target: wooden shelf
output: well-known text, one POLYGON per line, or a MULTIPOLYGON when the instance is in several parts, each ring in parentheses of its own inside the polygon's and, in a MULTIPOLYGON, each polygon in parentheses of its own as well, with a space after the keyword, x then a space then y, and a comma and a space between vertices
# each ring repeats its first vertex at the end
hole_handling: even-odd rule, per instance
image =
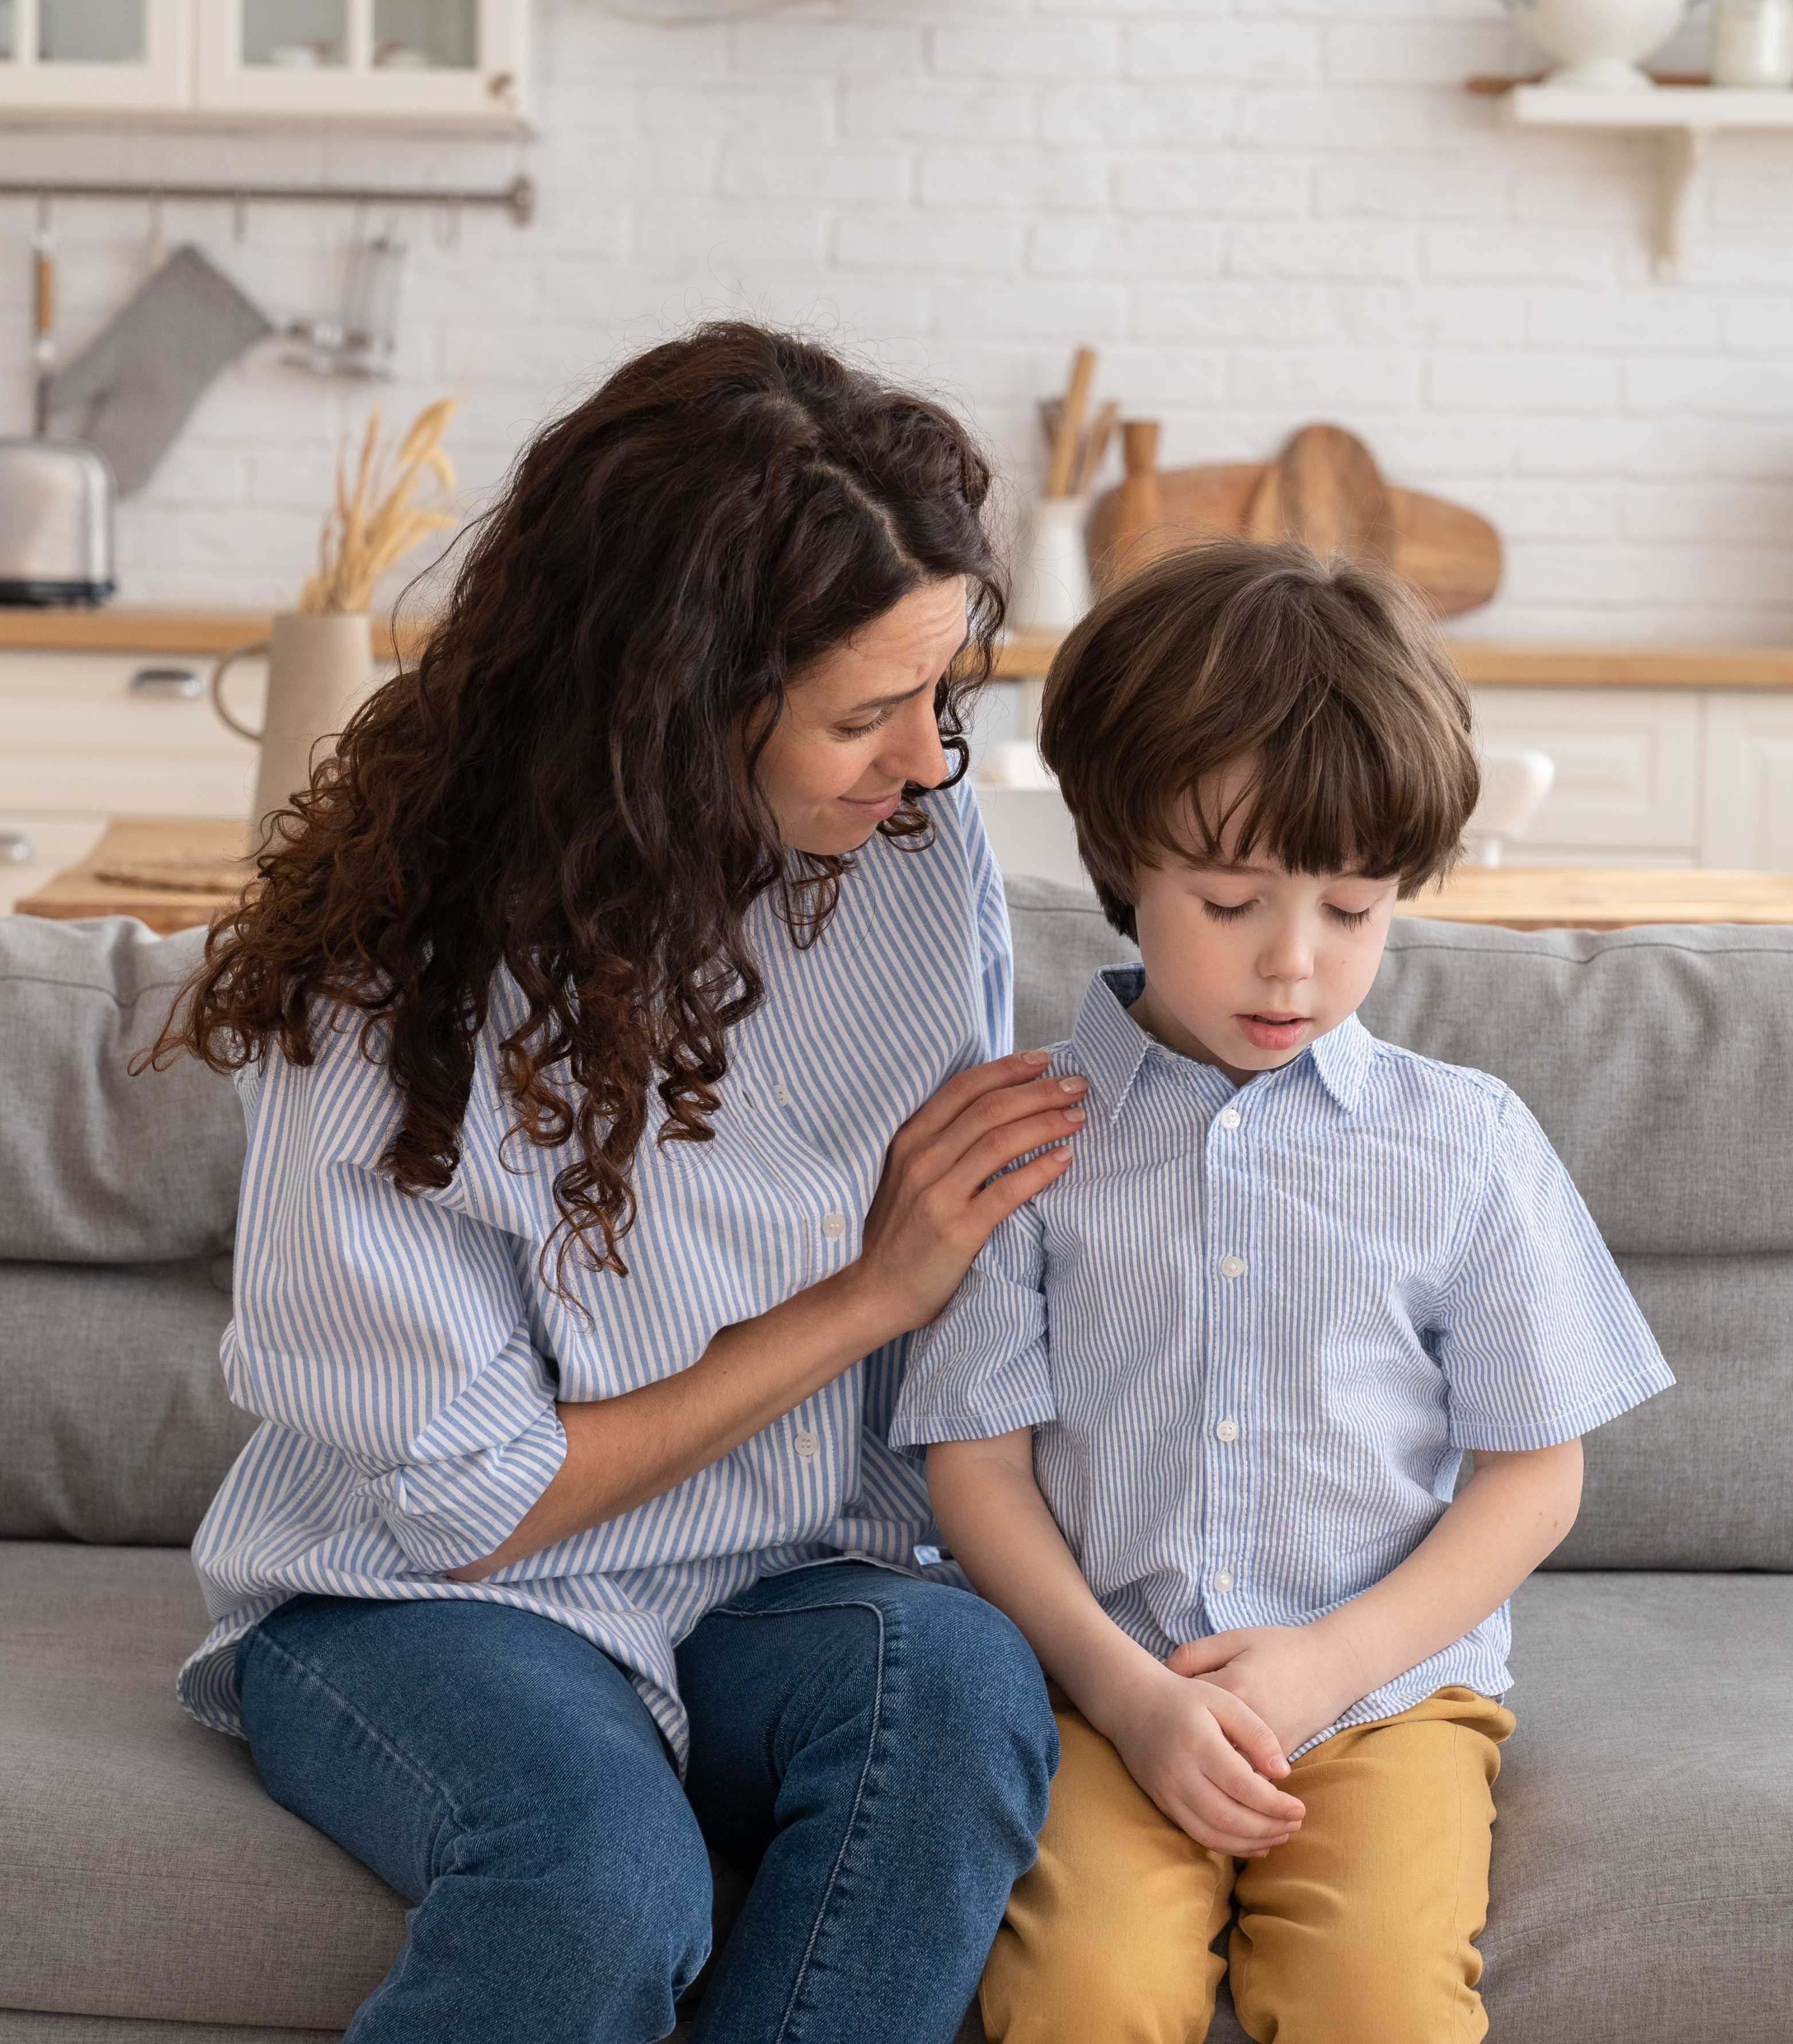
MULTIPOLYGON (((43 651, 219 655, 267 636, 273 618, 267 611, 121 606, 70 607, 0 606, 0 651, 43 651)), ((375 657, 385 661, 396 657, 390 619, 377 617, 373 625, 375 657)), ((422 644, 427 627, 420 624, 402 629, 399 636, 406 653, 414 653, 422 644)))
MULTIPOLYGON (((1793 647, 1713 644, 1694 645, 1527 642, 1462 640, 1450 642, 1450 649, 1465 679, 1476 686, 1597 687, 1793 690, 1793 647)), ((1015 635, 999 653, 997 671, 1002 678, 1021 680, 1043 676, 1059 642, 1052 634, 1015 635)))

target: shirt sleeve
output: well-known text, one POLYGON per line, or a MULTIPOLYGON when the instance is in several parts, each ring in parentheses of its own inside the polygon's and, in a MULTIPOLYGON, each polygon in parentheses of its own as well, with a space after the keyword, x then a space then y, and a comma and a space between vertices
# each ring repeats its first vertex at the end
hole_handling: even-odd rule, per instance
POLYGON ((1526 1105, 1508 1089, 1499 1104, 1484 1201, 1439 1313, 1437 1357, 1446 1378, 1451 1442, 1460 1448, 1506 1451, 1553 1445, 1577 1437, 1672 1385, 1675 1379, 1568 1172, 1526 1105))
POLYGON ((314 1063, 298 1067, 270 1050, 257 1087, 240 1207, 233 1320, 221 1355, 232 1400, 264 1420, 334 1448, 359 1476, 355 1487, 421 1573, 437 1573, 491 1552, 509 1535, 551 1480, 567 1453, 550 1372, 533 1344, 512 1239, 441 1195, 402 1193, 378 1164, 401 1112, 387 1066, 360 1056, 357 1016, 325 1024, 314 1063))
POLYGON ((918 1452, 935 1442, 991 1438, 1050 1421, 1056 1413, 1049 1371, 1042 1223, 1029 1203, 1000 1223, 951 1301, 936 1319, 912 1339, 908 1369, 887 1437, 891 1446, 918 1452))

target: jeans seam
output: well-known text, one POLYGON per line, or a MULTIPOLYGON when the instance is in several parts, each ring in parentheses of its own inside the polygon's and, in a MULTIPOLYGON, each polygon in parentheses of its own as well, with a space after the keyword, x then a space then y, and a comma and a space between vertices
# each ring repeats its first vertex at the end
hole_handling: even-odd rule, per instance
MULTIPOLYGON (((865 1754, 840 1846, 829 1873, 798 1966, 791 1991, 771 2044, 783 2044, 792 2036, 791 2024, 806 1984, 808 1968, 853 1839, 883 1729, 883 1710, 887 1655, 887 1615, 876 1604, 868 1600, 842 1598, 806 1609, 862 1609, 871 1613, 879 1632, 871 1722, 865 1754)), ((711 1614, 747 1620, 790 1616, 787 1612, 736 1611, 711 1614)))
POLYGON ((326 1692, 335 1702, 388 1755, 410 1773, 420 1784, 445 1807, 459 1833, 464 1835, 468 1827, 452 1794, 418 1762, 401 1748, 312 1664, 303 1661, 264 1631, 256 1635, 262 1643, 326 1692))

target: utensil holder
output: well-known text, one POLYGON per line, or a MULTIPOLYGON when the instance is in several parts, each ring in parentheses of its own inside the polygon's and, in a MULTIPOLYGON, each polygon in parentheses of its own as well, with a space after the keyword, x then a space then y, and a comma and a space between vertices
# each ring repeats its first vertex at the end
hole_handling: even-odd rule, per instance
POLYGON ((251 815, 252 842, 267 816, 286 805, 294 793, 310 786, 314 749, 321 740, 337 735, 374 685, 375 675, 369 617, 364 613, 293 613, 276 615, 269 639, 235 648, 221 659, 212 673, 210 692, 214 709, 227 727, 262 748, 251 815), (256 731, 231 714, 221 694, 224 675, 235 661, 265 653, 268 660, 267 694, 263 729, 256 731))
POLYGON ((1091 502, 1087 496, 1042 498, 1035 501, 1015 567, 1010 620, 1021 630, 1065 631, 1075 624, 1089 608, 1092 597, 1084 534, 1091 502))

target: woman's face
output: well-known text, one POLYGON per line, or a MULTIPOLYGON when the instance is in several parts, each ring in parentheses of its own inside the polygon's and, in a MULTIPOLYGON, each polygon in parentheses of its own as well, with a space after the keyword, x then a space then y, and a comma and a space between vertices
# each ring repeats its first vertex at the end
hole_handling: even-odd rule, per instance
POLYGON ((925 583, 814 663, 788 693, 785 709, 760 756, 759 775, 784 844, 810 853, 841 855, 857 849, 899 805, 904 785, 937 786, 949 771, 933 715, 936 686, 967 636, 966 578, 954 577, 925 583))

